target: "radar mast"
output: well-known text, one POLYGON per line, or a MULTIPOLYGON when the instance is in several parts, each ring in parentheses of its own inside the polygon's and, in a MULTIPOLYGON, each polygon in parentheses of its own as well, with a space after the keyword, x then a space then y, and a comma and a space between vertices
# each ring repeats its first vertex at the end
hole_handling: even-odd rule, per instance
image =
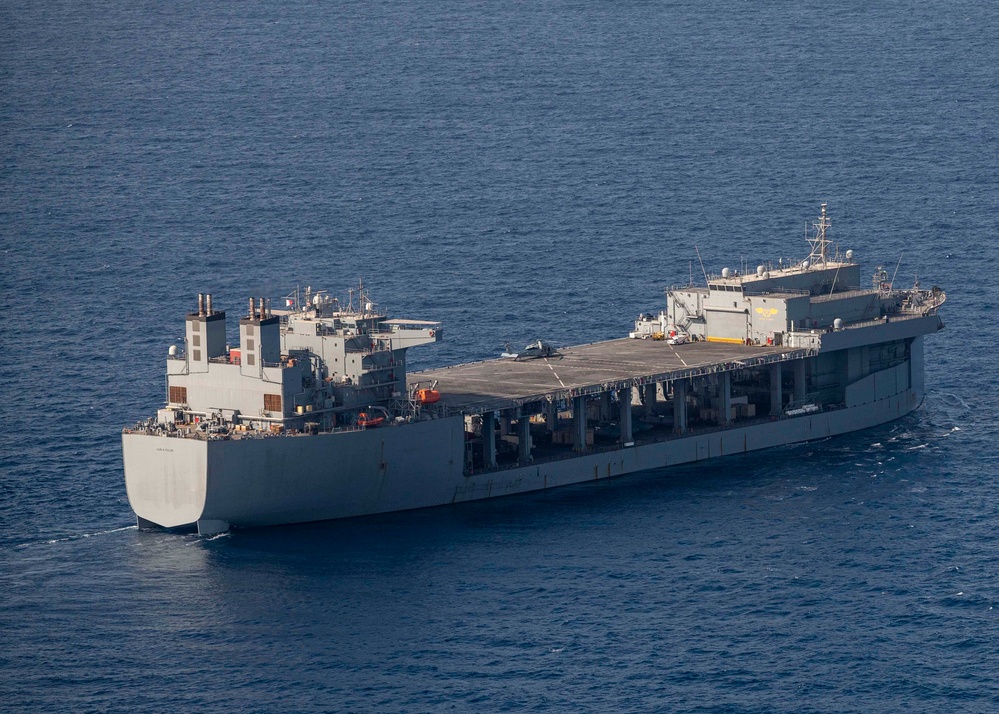
POLYGON ((815 230, 814 237, 809 239, 811 246, 811 252, 809 256, 809 261, 810 265, 815 265, 819 263, 825 264, 828 260, 828 248, 832 241, 827 238, 827 230, 832 226, 826 214, 827 204, 822 202, 820 216, 817 222, 812 225, 815 230))

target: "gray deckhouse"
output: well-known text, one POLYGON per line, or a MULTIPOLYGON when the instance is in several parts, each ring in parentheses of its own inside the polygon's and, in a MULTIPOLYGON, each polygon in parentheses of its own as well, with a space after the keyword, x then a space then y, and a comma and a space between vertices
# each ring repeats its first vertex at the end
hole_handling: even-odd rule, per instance
POLYGON ((292 310, 271 310, 264 299, 250 299, 248 314, 239 320, 239 347, 226 346, 226 313, 213 310, 211 296, 199 296, 199 310, 186 316, 185 350, 171 349, 167 365, 167 408, 160 411, 158 422, 167 423, 202 417, 241 425, 251 429, 296 430, 311 428, 322 430, 356 421, 358 411, 371 407, 386 407, 394 400, 406 400, 406 349, 442 339, 442 325, 437 322, 389 319, 361 291, 359 305, 343 307, 337 299, 306 289, 304 296, 296 296, 292 310))

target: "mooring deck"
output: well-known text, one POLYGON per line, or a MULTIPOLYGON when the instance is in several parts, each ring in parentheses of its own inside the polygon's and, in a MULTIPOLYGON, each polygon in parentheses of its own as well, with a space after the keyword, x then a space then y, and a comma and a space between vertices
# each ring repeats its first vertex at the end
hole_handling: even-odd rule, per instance
POLYGON ((558 356, 519 361, 507 358, 458 365, 409 374, 409 384, 419 381, 422 385, 437 379, 442 404, 447 408, 472 413, 510 408, 547 399, 563 399, 584 394, 593 394, 632 386, 795 359, 811 354, 810 350, 768 346, 749 346, 703 342, 674 346, 662 341, 619 339, 561 349, 558 356))

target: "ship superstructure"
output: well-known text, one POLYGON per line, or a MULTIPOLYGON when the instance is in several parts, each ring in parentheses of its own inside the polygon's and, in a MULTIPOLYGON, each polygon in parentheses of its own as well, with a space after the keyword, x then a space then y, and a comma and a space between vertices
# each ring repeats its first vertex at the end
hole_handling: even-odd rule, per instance
POLYGON ((357 425, 362 413, 406 401, 406 350, 411 347, 441 340, 443 333, 440 322, 391 319, 371 301, 361 285, 356 308, 352 299, 346 306, 323 291, 306 290, 286 299, 291 309, 273 310, 264 298, 249 298, 247 314, 239 320, 239 348, 226 345, 226 312, 213 310, 212 295, 198 295, 198 310, 187 315, 184 349, 171 348, 167 363, 167 405, 158 412, 157 424, 167 428, 185 428, 217 435, 236 433, 328 432, 337 426, 357 425))
POLYGON ((845 433, 893 420, 915 409, 923 398, 923 337, 944 327, 937 313, 946 296, 941 289, 897 289, 882 267, 866 287, 852 252, 833 253, 828 236, 830 223, 823 204, 807 259, 706 276, 706 287, 669 287, 663 311, 638 317, 631 338, 531 353, 532 359, 496 359, 406 375, 406 349, 441 340, 444 330, 439 322, 389 319, 361 290, 344 305, 322 292, 295 293, 290 310, 271 310, 265 299, 250 300, 248 314, 239 321, 239 347, 226 346, 225 312, 214 312, 211 296, 199 296, 198 310, 188 315, 184 349, 172 348, 167 363, 167 404, 156 417, 125 431, 123 441, 127 490, 141 527, 196 525, 200 532, 355 516, 506 495, 845 433))

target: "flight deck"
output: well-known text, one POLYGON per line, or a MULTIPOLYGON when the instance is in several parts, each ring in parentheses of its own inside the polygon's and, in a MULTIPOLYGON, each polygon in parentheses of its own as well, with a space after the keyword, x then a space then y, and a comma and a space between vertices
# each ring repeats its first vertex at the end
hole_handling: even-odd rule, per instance
POLYGON ((535 402, 559 400, 696 376, 794 360, 811 355, 813 350, 773 346, 751 346, 703 341, 673 346, 664 341, 625 338, 563 348, 555 356, 524 360, 505 358, 464 364, 409 374, 410 384, 436 382, 441 404, 448 410, 470 413, 508 409, 535 402))

